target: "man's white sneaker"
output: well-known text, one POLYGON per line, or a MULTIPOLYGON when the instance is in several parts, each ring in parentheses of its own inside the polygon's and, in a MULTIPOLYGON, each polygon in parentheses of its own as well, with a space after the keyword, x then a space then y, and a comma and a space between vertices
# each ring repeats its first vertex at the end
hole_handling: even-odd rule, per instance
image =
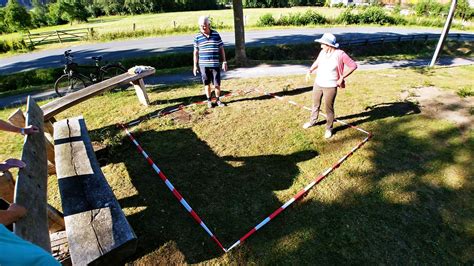
POLYGON ((332 130, 328 130, 328 128, 325 132, 324 136, 327 140, 328 139, 332 137, 332 130))
POLYGON ((303 129, 307 129, 315 125, 313 124, 315 123, 307 122, 303 125, 303 129))
POLYGON ((208 100, 207 103, 207 107, 209 108, 213 108, 213 104, 211 100, 208 100))

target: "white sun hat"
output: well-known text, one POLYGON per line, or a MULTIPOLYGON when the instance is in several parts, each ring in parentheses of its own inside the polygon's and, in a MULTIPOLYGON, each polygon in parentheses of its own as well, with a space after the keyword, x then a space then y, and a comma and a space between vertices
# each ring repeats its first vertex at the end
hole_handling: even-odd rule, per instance
POLYGON ((339 43, 336 42, 336 38, 333 34, 329 33, 324 33, 320 39, 315 39, 315 42, 317 42, 331 46, 335 48, 337 48, 339 47, 339 43))

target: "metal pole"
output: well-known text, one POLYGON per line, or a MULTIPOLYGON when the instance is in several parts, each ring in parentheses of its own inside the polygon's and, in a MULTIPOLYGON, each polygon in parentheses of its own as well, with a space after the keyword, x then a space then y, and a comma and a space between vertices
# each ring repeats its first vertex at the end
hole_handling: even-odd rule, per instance
POLYGON ((442 48, 444 42, 449 32, 449 31, 456 7, 457 3, 457 0, 452 0, 451 6, 448 15, 443 31, 441 35, 437 46, 431 62, 430 67, 434 66, 437 59, 442 48))

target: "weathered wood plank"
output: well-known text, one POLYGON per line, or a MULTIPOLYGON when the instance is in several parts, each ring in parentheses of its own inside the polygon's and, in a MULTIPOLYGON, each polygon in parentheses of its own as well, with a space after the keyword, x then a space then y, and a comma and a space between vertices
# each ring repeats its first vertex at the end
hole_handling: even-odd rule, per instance
POLYGON ((84 265, 93 263, 109 265, 119 263, 136 251, 136 237, 102 172, 95 156, 83 117, 78 117, 59 121, 54 124, 54 133, 57 174, 60 193, 65 220, 71 258, 74 265, 84 265))
POLYGON ((19 170, 15 191, 14 202, 26 207, 28 211, 28 215, 18 221, 14 225, 14 233, 24 239, 36 244, 51 253, 50 239, 48 230, 47 207, 47 156, 45 146, 45 139, 43 129, 43 113, 41 109, 31 97, 28 97, 27 106, 26 125, 34 125, 38 127, 40 132, 36 134, 26 135, 23 147, 22 155, 21 159, 26 163, 26 167, 19 170))
MULTIPOLYGON (((0 197, 7 201, 9 203, 13 202, 14 200, 15 182, 11 173, 7 171, 5 172, 0 172, 0 197)), ((60 231, 65 229, 65 224, 63 214, 53 207, 48 204, 47 208, 48 220, 48 228, 50 233, 60 231)))
POLYGON ((142 72, 138 74, 125 73, 101 82, 94 84, 76 92, 72 93, 60 98, 53 101, 42 106, 44 113, 45 121, 49 120, 57 114, 77 104, 102 93, 113 88, 121 85, 128 84, 136 80, 142 79, 147 76, 151 75, 155 73, 155 69, 150 69, 142 72))

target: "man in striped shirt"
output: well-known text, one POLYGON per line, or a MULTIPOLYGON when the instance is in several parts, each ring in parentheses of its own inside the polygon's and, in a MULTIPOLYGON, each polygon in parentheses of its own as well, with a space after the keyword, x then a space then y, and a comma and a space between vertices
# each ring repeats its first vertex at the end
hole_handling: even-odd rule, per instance
POLYGON ((211 82, 214 84, 215 92, 217 99, 216 104, 221 107, 226 106, 221 102, 220 95, 220 87, 221 79, 220 74, 221 62, 222 60, 222 70, 227 72, 227 65, 223 43, 219 33, 210 29, 209 17, 205 16, 201 16, 198 21, 200 29, 200 33, 197 34, 194 39, 193 66, 193 73, 195 77, 198 71, 200 72, 207 99, 207 104, 209 108, 212 108, 211 93, 211 82))

